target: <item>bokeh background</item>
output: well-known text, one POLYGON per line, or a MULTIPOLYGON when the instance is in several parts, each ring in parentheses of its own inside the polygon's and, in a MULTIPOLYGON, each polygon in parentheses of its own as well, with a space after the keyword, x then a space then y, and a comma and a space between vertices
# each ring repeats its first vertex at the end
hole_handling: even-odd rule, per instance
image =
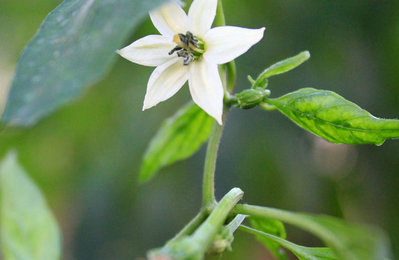
MULTIPOLYGON (((60 224, 64 235, 64 259, 136 259, 144 256, 147 249, 160 246, 195 215, 200 206, 202 165, 204 158, 204 148, 190 159, 163 169, 155 179, 143 185, 138 185, 137 176, 144 150, 164 119, 170 116, 190 98, 187 86, 173 98, 144 113, 141 109, 147 79, 153 69, 136 65, 115 55, 115 64, 104 79, 97 83, 76 102, 61 109, 30 129, 5 129, 0 134, 0 157, 13 148, 18 150, 21 162, 44 193, 60 224)), ((255 109, 244 111, 235 109, 230 113, 223 137, 217 169, 217 194, 219 198, 231 188, 237 186, 245 191, 244 202, 298 211, 327 214, 379 226, 388 232, 395 254, 399 256, 399 141, 388 141, 381 147, 371 145, 351 146, 330 144, 301 130, 276 111, 268 112, 255 109)), ((274 78, 269 82, 273 97, 304 87, 310 87, 333 90, 379 117, 399 118, 399 2, 395 0, 301 0, 278 1, 252 0, 225 0, 227 24, 253 28, 267 26, 264 39, 238 60, 238 90, 248 87, 247 74, 255 76, 270 64, 308 49, 313 57, 296 70, 274 78)), ((0 0, 0 105, 4 100, 20 53, 33 35, 48 12, 55 8, 61 0, 0 0)), ((240 233, 233 244, 234 252, 225 254, 224 259, 272 259, 262 247, 246 234, 240 233)), ((304 245, 320 245, 320 241, 301 231, 288 227, 288 239, 304 245)), ((127 44, 140 37, 156 31, 148 19, 126 40, 127 44)))

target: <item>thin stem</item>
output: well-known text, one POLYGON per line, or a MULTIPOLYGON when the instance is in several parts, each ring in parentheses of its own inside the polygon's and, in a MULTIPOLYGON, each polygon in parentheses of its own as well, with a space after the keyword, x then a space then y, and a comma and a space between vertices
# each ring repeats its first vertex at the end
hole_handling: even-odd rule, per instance
MULTIPOLYGON (((222 76, 226 76, 225 74, 227 73, 227 84, 223 86, 225 86, 225 90, 230 94, 234 91, 234 89, 236 81, 236 66, 234 61, 232 61, 224 65, 222 65, 224 71, 224 75, 222 76)), ((216 18, 215 19, 215 25, 218 26, 224 26, 226 25, 223 7, 222 0, 219 0, 218 2, 216 18)))
POLYGON ((208 143, 205 161, 203 177, 203 198, 202 205, 204 209, 210 209, 216 205, 214 190, 214 184, 216 164, 218 150, 223 130, 223 126, 218 124, 215 120, 213 127, 212 132, 208 143))
POLYGON ((277 108, 276 106, 266 103, 262 103, 264 102, 260 103, 259 102, 258 106, 263 109, 266 110, 276 110, 277 108))
POLYGON ((219 0, 218 2, 217 11, 215 19, 215 25, 218 26, 224 26, 226 25, 224 13, 223 7, 222 0, 219 0))
POLYGON ((236 83, 236 66, 235 61, 232 61, 226 64, 227 68, 227 81, 228 81, 227 85, 227 89, 229 93, 233 93, 236 83))
MULTIPOLYGON (((216 204, 214 191, 215 173, 217 156, 220 140, 222 135, 223 127, 216 122, 214 122, 213 129, 209 140, 207 149, 206 154, 204 170, 203 177, 203 198, 202 205, 204 209, 211 210, 216 204)), ((235 66, 234 62, 230 62, 229 64, 221 66, 219 71, 222 81, 225 92, 225 99, 229 101, 230 95, 234 88, 236 75, 235 66)), ((225 26, 225 19, 223 9, 222 0, 218 0, 218 6, 215 21, 215 26, 225 26)), ((223 113, 223 126, 228 110, 228 105, 225 105, 223 113)))
MULTIPOLYGON (((334 232, 331 232, 318 223, 318 221, 314 219, 314 217, 306 215, 299 213, 295 213, 279 209, 272 208, 259 206, 255 206, 246 204, 239 204, 234 208, 233 212, 237 214, 243 214, 263 218, 267 218, 276 219, 289 224, 296 226, 300 228, 308 231, 322 238, 322 239, 331 243, 335 243, 336 241, 334 232)), ((336 220, 331 220, 332 218, 327 219, 319 216, 319 220, 329 221, 335 225, 341 225, 341 222, 337 222, 336 220)))
POLYGON ((239 204, 234 208, 233 212, 237 214, 242 214, 252 216, 277 219, 284 222, 292 224, 296 224, 301 223, 301 219, 299 217, 298 219, 298 214, 292 213, 284 210, 266 207, 249 205, 247 204, 239 204))
POLYGON ((190 235, 201 225, 208 215, 208 214, 206 211, 202 210, 182 229, 182 230, 171 239, 169 240, 167 244, 170 244, 183 237, 186 236, 190 235))
MULTIPOLYGON (((209 211, 216 205, 214 190, 215 174, 217 155, 218 150, 221 137, 222 136, 223 126, 220 125, 215 121, 213 125, 212 133, 208 142, 205 161, 203 176, 203 197, 202 204, 203 208, 209 211)), ((219 72, 222 82, 224 89, 225 95, 225 99, 229 97, 228 87, 228 82, 227 70, 224 64, 223 66, 219 66, 219 72)), ((217 13, 215 19, 215 26, 225 26, 225 20, 222 3, 222 0, 218 0, 217 13)), ((223 115, 225 120, 227 110, 224 108, 223 115)))

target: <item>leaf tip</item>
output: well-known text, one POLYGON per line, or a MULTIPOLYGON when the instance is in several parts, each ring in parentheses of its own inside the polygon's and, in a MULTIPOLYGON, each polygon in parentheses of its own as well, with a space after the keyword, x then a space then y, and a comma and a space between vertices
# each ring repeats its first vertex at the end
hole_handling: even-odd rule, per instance
POLYGON ((306 59, 309 59, 311 56, 310 52, 307 50, 305 51, 303 51, 302 54, 306 59))
POLYGON ((143 165, 139 173, 138 180, 139 185, 141 185, 147 182, 151 179, 154 174, 145 169, 145 168, 143 165))

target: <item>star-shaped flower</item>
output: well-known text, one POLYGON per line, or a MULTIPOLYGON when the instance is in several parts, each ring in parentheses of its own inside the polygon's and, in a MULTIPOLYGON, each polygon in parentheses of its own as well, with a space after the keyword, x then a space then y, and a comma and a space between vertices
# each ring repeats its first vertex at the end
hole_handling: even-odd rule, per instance
POLYGON ((153 24, 162 35, 149 35, 138 40, 118 51, 121 56, 137 64, 156 67, 149 79, 145 96, 143 110, 150 108, 174 95, 188 80, 190 92, 194 102, 212 117, 216 119, 218 123, 222 125, 223 101, 224 91, 217 65, 228 63, 247 51, 253 45, 262 39, 265 28, 251 29, 231 26, 211 27, 216 15, 217 0, 194 0, 187 15, 181 7, 175 2, 170 2, 151 12, 150 16, 153 24))

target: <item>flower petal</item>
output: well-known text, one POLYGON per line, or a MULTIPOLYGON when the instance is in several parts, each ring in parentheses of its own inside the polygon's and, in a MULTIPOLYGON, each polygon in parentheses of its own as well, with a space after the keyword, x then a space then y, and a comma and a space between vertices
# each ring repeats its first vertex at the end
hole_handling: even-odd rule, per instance
POLYGON ((143 110, 150 108, 167 99, 174 95, 184 84, 187 80, 188 76, 188 66, 184 66, 180 58, 174 58, 166 63, 159 66, 154 70, 149 79, 147 87, 147 90, 144 101, 143 110))
POLYGON ((157 66, 162 64, 174 58, 170 55, 168 53, 175 47, 175 43, 169 38, 159 35, 149 35, 138 40, 134 42, 128 46, 121 49, 116 52, 129 61, 142 65, 147 66, 157 66))
POLYGON ((217 64, 223 64, 229 62, 233 60, 247 51, 251 47, 262 39, 265 28, 255 29, 250 29, 238 27, 230 26, 214 27, 204 36, 204 40, 206 43, 206 51, 203 56, 208 60, 216 63, 217 64))
POLYGON ((163 5, 159 8, 155 10, 150 12, 150 17, 154 25, 161 34, 168 37, 172 37, 176 34, 181 33, 185 33, 188 29, 188 19, 186 14, 182 8, 174 1, 163 5))
POLYGON ((207 31, 211 28, 213 22, 216 15, 217 5, 217 0, 194 0, 189 10, 188 15, 190 22, 190 30, 194 35, 201 36, 205 35, 207 31))
POLYGON ((202 61, 192 63, 190 66, 189 89, 194 102, 200 107, 207 113, 214 118, 215 118, 220 125, 222 124, 223 103, 223 99, 224 93, 223 87, 218 70, 218 66, 203 59, 202 61))

